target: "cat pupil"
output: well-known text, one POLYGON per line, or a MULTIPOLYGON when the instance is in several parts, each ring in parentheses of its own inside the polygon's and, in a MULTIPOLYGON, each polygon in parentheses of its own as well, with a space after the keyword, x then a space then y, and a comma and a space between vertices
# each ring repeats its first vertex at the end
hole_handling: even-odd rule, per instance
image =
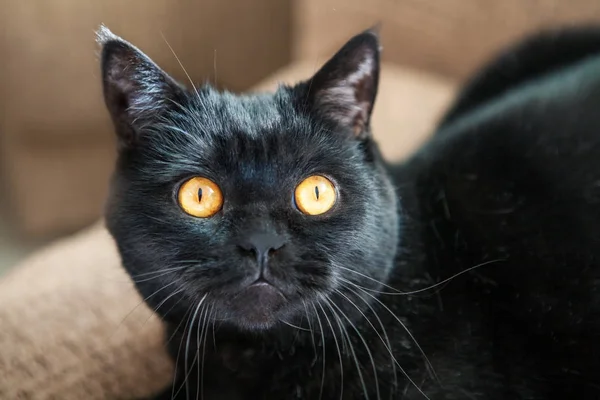
POLYGON ((198 202, 201 202, 202 198, 202 194, 203 194, 202 188, 199 188, 198 191, 198 202))
POLYGON ((319 200, 319 191, 318 186, 315 186, 315 191, 316 199, 319 200))

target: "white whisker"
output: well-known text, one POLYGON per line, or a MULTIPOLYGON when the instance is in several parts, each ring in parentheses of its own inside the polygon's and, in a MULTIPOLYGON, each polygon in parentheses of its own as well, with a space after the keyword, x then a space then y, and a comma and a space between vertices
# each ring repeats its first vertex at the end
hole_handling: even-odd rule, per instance
POLYGON ((319 395, 319 400, 321 400, 323 392, 326 368, 326 354, 325 339, 323 327, 322 323, 317 310, 314 304, 312 304, 316 315, 321 334, 322 346, 322 358, 323 356, 322 365, 322 375, 320 388, 319 395))
POLYGON ((191 311, 193 307, 193 304, 191 304, 175 329, 172 333, 168 340, 166 341, 165 346, 166 348, 178 331, 182 325, 185 318, 187 317, 186 326, 189 321, 189 319, 191 315, 191 311))
POLYGON ((172 47, 167 40, 163 33, 161 31, 161 35, 163 39, 167 45, 177 61, 180 66, 188 79, 198 98, 200 98, 199 93, 196 88, 190 76, 172 47))
MULTIPOLYGON (((192 308, 192 304, 188 310, 188 315, 187 319, 180 343, 177 353, 175 364, 175 371, 173 379, 171 398, 174 399, 176 394, 175 390, 176 386, 178 368, 179 364, 179 360, 183 343, 185 337, 185 333, 188 329, 192 329, 188 325, 192 316, 191 310, 192 308)), ((179 329, 182 323, 180 323, 167 343, 173 338, 175 334, 179 329)), ((181 389, 181 387, 177 392, 178 394, 181 389)), ((193 319, 192 322, 193 325, 193 319)), ((197 307, 196 310, 197 312, 197 307)))
MULTIPOLYGON (((191 372, 199 357, 199 347, 197 343, 195 355, 190 366, 188 362, 189 350, 191 335, 194 323, 196 319, 196 315, 201 304, 199 304, 192 319, 190 330, 188 332, 185 351, 185 375, 184 379, 186 394, 186 400, 188 400, 190 392, 189 383, 189 376, 191 372)), ((201 313, 198 317, 197 322, 197 336, 200 329, 200 321, 203 315, 206 313, 207 309, 206 307, 202 307, 201 313)))
POLYGON ((147 301, 165 289, 179 282, 179 280, 175 280, 175 281, 169 283, 163 286, 145 298, 140 301, 131 311, 129 311, 121 321, 115 331, 115 334, 126 320, 143 304, 147 302, 147 301))
MULTIPOLYGON (((366 340, 365 340, 363 336, 355 325, 351 320, 335 302, 328 300, 328 304, 329 303, 338 310, 338 311, 346 320, 351 327, 352 327, 363 344, 366 350, 371 362, 374 375, 375 384, 377 400, 381 400, 380 394, 380 390, 379 386, 377 370, 373 356, 371 351, 366 340)), ((369 398, 368 397, 365 392, 365 397, 369 398)))
POLYGON ((214 52, 213 62, 214 72, 214 80, 216 86, 218 84, 217 65, 217 50, 215 47, 214 52))
MULTIPOLYGON (((208 325, 210 322, 211 317, 214 310, 214 304, 210 311, 210 316, 207 310, 207 312, 203 324, 203 330, 202 335, 204 336, 203 340, 202 349, 201 365, 198 372, 199 376, 200 386, 199 388, 200 392, 200 399, 203 399, 204 389, 204 366, 206 345, 206 341, 208 334, 208 325)), ((198 392, 196 398, 198 400, 198 392)), ((198 347, 199 345, 199 339, 198 341, 198 347)))
MULTIPOLYGON (((383 333, 385 340, 384 339, 361 309, 349 298, 340 291, 336 289, 335 291, 346 299, 350 304, 356 308, 363 317, 369 324, 380 339, 388 351, 390 355, 392 360, 392 364, 394 380, 394 387, 397 387, 396 364, 396 360, 393 354, 391 343, 388 336, 384 325, 379 317, 371 305, 365 300, 355 292, 354 293, 367 305, 374 315, 378 321, 383 333)), ((351 290, 351 287, 346 289, 351 290)))
POLYGON ((286 325, 287 325, 298 330, 303 331, 311 332, 311 330, 309 329, 303 328, 292 324, 282 319, 279 319, 279 321, 286 325))
MULTIPOLYGON (((429 290, 433 289, 450 281, 458 277, 475 269, 491 264, 503 261, 506 261, 506 259, 496 259, 483 262, 472 267, 466 269, 454 275, 428 287, 412 291, 406 292, 401 293, 407 295, 411 295, 423 292, 429 290)), ((388 293, 393 295, 395 293, 388 293)))
MULTIPOLYGON (((340 400, 343 398, 344 381, 343 366, 342 352, 337 340, 335 331, 332 324, 325 311, 320 303, 318 304, 322 311, 324 315, 331 330, 337 350, 340 363, 340 400)), ((339 327, 341 332, 341 326, 339 325, 339 321, 337 321, 339 327)))
POLYGON ((412 295, 434 289, 458 277, 475 269, 491 264, 508 260, 506 259, 495 259, 481 263, 457 273, 439 282, 427 287, 411 291, 401 291, 393 287, 352 269, 338 265, 336 266, 375 282, 394 291, 396 292, 389 292, 379 291, 358 285, 356 286, 364 290, 377 294, 394 295, 412 295))
POLYGON ((314 360, 318 359, 314 335, 314 331, 311 323, 310 318, 306 304, 307 303, 303 300, 302 300, 305 311, 306 316, 309 329, 311 333, 311 340, 314 352, 314 360))
POLYGON ((134 282, 136 283, 140 283, 149 281, 155 279, 168 275, 171 273, 175 272, 177 270, 184 269, 188 267, 186 266, 184 267, 182 267, 175 269, 163 272, 160 274, 147 278, 145 278, 141 280, 137 280, 133 279, 134 282))
MULTIPOLYGON (((375 300, 391 314, 403 328, 411 338, 421 353, 430 369, 434 375, 435 379, 439 381, 431 363, 421 347, 412 334, 401 320, 383 303, 373 296, 367 292, 364 292, 375 300)), ((425 393, 422 390, 407 373, 402 367, 399 363, 394 356, 394 360, 405 376, 414 386, 422 395, 429 399, 425 393)), ((352 284, 354 283, 344 280, 347 283, 352 284)))
MULTIPOLYGON (((213 320, 211 324, 212 328, 213 347, 216 351, 217 344, 216 346, 215 324, 216 326, 216 317, 213 317, 213 320)), ((214 309, 214 304, 213 307, 214 309)))
MULTIPOLYGON (((148 317, 142 326, 145 326, 148 321, 154 316, 155 316, 162 305, 163 305, 170 299, 174 296, 182 292, 183 292, 184 288, 180 288, 172 293, 164 299, 153 309, 153 313, 148 317)), ((171 310, 174 306, 173 307, 167 311, 167 312, 171 310)))
MULTIPOLYGON (((203 304, 208 294, 205 294, 199 302, 197 306, 191 319, 189 328, 187 330, 187 337, 185 349, 184 362, 184 369, 185 374, 183 383, 177 391, 173 393, 172 398, 176 398, 180 391, 185 387, 186 391, 186 397, 190 396, 189 395, 189 384, 188 380, 190 372, 189 369, 189 362, 188 362, 190 342, 191 332, 200 308, 203 304)), ((196 351, 196 355, 192 361, 192 365, 194 365, 197 359, 198 354, 196 351)), ((200 323, 198 320, 198 324, 200 323)))
MULTIPOLYGON (((161 274, 165 272, 174 271, 187 268, 189 266, 180 266, 178 267, 172 267, 143 273, 132 275, 130 275, 130 278, 134 278, 151 275, 161 274)), ((137 281, 135 282, 139 282, 141 281, 137 281)))
MULTIPOLYGON (((200 352, 201 332, 201 328, 203 333, 204 324, 200 322, 205 319, 208 313, 208 307, 203 307, 201 312, 198 318, 196 329, 196 349, 194 358, 191 365, 190 372, 186 374, 186 400, 189 400, 189 392, 187 383, 188 375, 196 364, 196 361, 198 361, 198 365, 196 367, 197 374, 197 378, 195 383, 196 389, 196 400, 199 396, 199 388, 198 384, 200 380, 201 376, 200 367, 199 368, 200 360, 200 352)), ((186 367, 187 369, 187 362, 186 367)), ((189 336, 188 339, 189 342, 189 336)))
POLYGON ((380 285, 396 291, 400 294, 404 294, 406 293, 400 291, 395 288, 384 283, 378 280, 360 272, 354 270, 350 268, 345 267, 341 265, 336 265, 336 267, 358 275, 366 279, 368 279, 380 285))
POLYGON ((365 399, 369 399, 368 393, 362 372, 361 367, 355 352, 350 336, 345 327, 341 322, 341 319, 331 305, 331 303, 326 297, 322 297, 325 303, 331 311, 333 316, 337 321, 338 325, 342 328, 341 330, 345 336, 348 344, 349 349, 353 358, 362 387, 365 399))

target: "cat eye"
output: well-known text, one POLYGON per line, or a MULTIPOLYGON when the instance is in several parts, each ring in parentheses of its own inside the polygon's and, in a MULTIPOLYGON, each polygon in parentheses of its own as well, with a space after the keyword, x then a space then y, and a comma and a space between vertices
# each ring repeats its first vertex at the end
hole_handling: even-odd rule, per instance
POLYGON ((217 184, 207 178, 199 177, 194 177, 183 183, 178 192, 178 201, 180 206, 186 213, 195 217, 206 218, 215 215, 221 208, 223 204, 223 196, 221 191, 217 184))
POLYGON ((332 208, 336 201, 337 196, 334 184, 330 180, 323 176, 319 175, 314 175, 305 179, 296 187, 294 199, 297 207, 302 213, 309 215, 319 215, 324 213, 332 208))

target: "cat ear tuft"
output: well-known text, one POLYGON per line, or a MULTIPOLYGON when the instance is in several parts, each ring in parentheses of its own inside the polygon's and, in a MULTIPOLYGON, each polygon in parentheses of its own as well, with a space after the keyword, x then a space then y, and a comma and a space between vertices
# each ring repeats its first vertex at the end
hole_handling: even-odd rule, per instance
POLYGON ((106 26, 101 26, 97 32, 97 41, 102 48, 101 53, 101 59, 102 79, 105 103, 110 113, 121 144, 129 145, 133 143, 142 131, 154 122, 165 111, 173 107, 179 97, 183 95, 184 89, 140 50, 128 42, 114 34, 106 26))
POLYGON ((353 37, 306 83, 307 96, 311 102, 314 112, 325 118, 350 129, 356 138, 362 139, 368 136, 370 131, 369 123, 377 92, 380 64, 379 24, 353 37))
POLYGON ((103 24, 102 23, 96 32, 96 40, 99 45, 102 46, 106 43, 110 41, 121 41, 123 40, 109 30, 111 29, 108 28, 103 24))

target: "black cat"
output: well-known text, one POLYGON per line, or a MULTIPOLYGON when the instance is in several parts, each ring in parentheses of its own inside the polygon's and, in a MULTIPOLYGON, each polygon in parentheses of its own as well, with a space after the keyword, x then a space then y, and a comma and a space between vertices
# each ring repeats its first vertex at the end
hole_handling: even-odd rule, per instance
POLYGON ((149 305, 157 311, 168 327, 169 346, 177 367, 174 384, 156 399, 173 399, 600 399, 600 243, 600 30, 586 29, 545 33, 508 50, 467 84, 431 141, 406 162, 395 166, 384 163, 370 133, 369 121, 377 90, 379 71, 379 42, 373 30, 355 36, 307 82, 281 87, 273 94, 235 95, 206 86, 187 91, 131 44, 101 29, 104 94, 119 137, 119 156, 107 210, 107 226, 117 242, 124 265, 149 305))

